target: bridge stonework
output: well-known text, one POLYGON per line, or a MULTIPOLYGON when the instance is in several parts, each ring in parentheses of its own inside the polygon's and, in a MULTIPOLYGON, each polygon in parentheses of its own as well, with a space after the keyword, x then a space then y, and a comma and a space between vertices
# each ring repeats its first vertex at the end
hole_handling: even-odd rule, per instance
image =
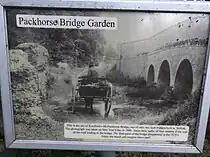
MULTIPOLYGON (((152 66, 154 71, 153 72, 153 82, 158 83, 161 77, 166 80, 167 76, 167 72, 169 77, 169 85, 174 87, 176 80, 180 75, 190 75, 190 71, 192 70, 192 87, 191 91, 192 93, 200 87, 201 83, 206 53, 207 39, 197 39, 196 38, 197 42, 181 43, 181 45, 173 44, 175 45, 169 46, 170 45, 162 46, 161 48, 151 52, 143 53, 139 55, 135 55, 135 57, 129 56, 128 55, 123 57, 120 63, 120 70, 124 75, 128 75, 131 77, 144 77, 148 81, 150 76, 148 76, 150 67, 152 66), (186 63, 189 63, 188 69, 184 70, 184 74, 178 72, 180 67, 183 62, 183 67, 187 67, 186 63), (168 64, 168 71, 167 67, 161 66, 164 62, 168 64)), ((137 54, 137 52, 133 52, 132 54, 137 54)), ((185 81, 190 82, 190 79, 185 81)), ((127 52, 127 49, 123 50, 127 52)), ((189 79, 191 78, 186 78, 189 79)))
POLYGON ((143 77, 149 84, 153 82, 157 83, 157 85, 165 85, 174 87, 174 91, 180 95, 184 95, 195 92, 199 88, 201 84, 203 72, 206 53, 209 30, 209 17, 204 15, 197 15, 193 17, 189 17, 189 19, 184 20, 164 29, 158 33, 148 38, 139 40, 125 42, 120 44, 119 48, 119 52, 122 57, 118 65, 119 69, 124 75, 128 75, 131 77, 143 77), (183 90, 186 93, 182 93, 183 90))
POLYGON ((187 60, 189 61, 192 67, 192 69, 193 79, 192 77, 193 83, 192 92, 194 92, 200 85, 200 80, 202 79, 204 60, 205 60, 206 48, 207 47, 183 47, 179 48, 174 48, 161 51, 161 53, 157 55, 149 55, 148 58, 147 67, 146 65, 145 74, 147 75, 141 75, 147 80, 148 80, 147 76, 150 65, 153 65, 154 67, 154 82, 158 83, 158 76, 160 71, 161 65, 164 62, 162 61, 167 61, 169 64, 170 85, 174 87, 176 77, 178 69, 182 61, 187 60))

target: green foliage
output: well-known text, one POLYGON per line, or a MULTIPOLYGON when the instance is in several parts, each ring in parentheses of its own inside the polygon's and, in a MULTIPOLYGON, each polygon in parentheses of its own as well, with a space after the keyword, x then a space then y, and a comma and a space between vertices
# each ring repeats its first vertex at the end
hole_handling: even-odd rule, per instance
POLYGON ((97 16, 96 14, 90 12, 74 11, 44 10, 32 10, 8 9, 7 14, 8 31, 9 45, 9 49, 15 48, 19 44, 28 42, 37 43, 43 46, 48 50, 50 57, 50 64, 55 65, 59 62, 64 62, 68 63, 73 67, 83 67, 89 62, 91 58, 94 58, 103 54, 104 49, 104 45, 106 42, 102 34, 99 30, 86 30, 66 29, 62 29, 28 28, 20 28, 16 26, 16 14, 30 14, 53 15, 76 16, 84 15, 88 15, 88 16, 92 15, 97 16), (96 49, 96 45, 100 45, 97 50, 96 49))
POLYGON ((117 59, 118 55, 117 54, 111 45, 105 45, 104 51, 106 51, 104 53, 106 57, 105 59, 105 63, 106 62, 112 61, 117 59))
POLYGON ((144 78, 142 77, 132 77, 126 76, 121 72, 114 69, 113 69, 108 73, 107 73, 106 77, 110 82, 118 84, 123 86, 138 87, 136 88, 142 87, 146 85, 146 82, 144 78))

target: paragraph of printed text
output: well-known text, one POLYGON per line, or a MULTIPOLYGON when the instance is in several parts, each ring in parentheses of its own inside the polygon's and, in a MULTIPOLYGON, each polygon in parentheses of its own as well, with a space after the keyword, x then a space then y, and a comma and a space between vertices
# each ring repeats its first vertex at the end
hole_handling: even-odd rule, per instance
POLYGON ((64 134, 65 138, 87 139, 108 140, 143 140, 164 141, 187 141, 188 139, 189 127, 187 126, 179 126, 157 125, 132 125, 110 124, 99 124, 69 123, 65 123, 64 126, 64 134))

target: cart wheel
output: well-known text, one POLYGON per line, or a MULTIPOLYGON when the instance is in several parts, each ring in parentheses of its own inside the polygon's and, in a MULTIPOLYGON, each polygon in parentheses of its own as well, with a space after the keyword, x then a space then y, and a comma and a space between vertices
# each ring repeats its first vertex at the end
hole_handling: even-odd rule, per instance
POLYGON ((104 116, 105 118, 108 117, 109 113, 111 109, 112 102, 110 98, 108 98, 107 100, 106 98, 105 105, 105 112, 104 116))
POLYGON ((75 107, 77 96, 74 92, 72 95, 71 102, 72 106, 71 104, 71 110, 72 108, 71 112, 74 113, 75 113, 75 107))
POLYGON ((75 113, 75 107, 76 101, 75 103, 75 98, 72 98, 71 103, 71 113, 75 113))

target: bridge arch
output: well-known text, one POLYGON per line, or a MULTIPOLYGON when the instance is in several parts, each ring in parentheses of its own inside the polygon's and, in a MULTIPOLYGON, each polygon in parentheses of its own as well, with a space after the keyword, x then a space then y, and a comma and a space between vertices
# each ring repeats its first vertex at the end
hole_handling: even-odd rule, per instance
POLYGON ((155 79, 155 75, 154 66, 151 64, 149 67, 147 74, 147 82, 148 84, 152 84, 153 83, 155 79))
POLYGON ((170 84, 170 78, 171 80, 170 75, 170 69, 169 62, 166 60, 164 60, 161 64, 158 75, 158 79, 157 82, 158 86, 164 89, 165 88, 169 86, 170 84))
POLYGON ((179 99, 185 99, 189 93, 190 94, 191 94, 193 86, 193 71, 192 66, 189 60, 187 59, 183 59, 185 60, 182 60, 178 67, 178 69, 176 73, 174 85, 174 92, 175 96, 179 99))

